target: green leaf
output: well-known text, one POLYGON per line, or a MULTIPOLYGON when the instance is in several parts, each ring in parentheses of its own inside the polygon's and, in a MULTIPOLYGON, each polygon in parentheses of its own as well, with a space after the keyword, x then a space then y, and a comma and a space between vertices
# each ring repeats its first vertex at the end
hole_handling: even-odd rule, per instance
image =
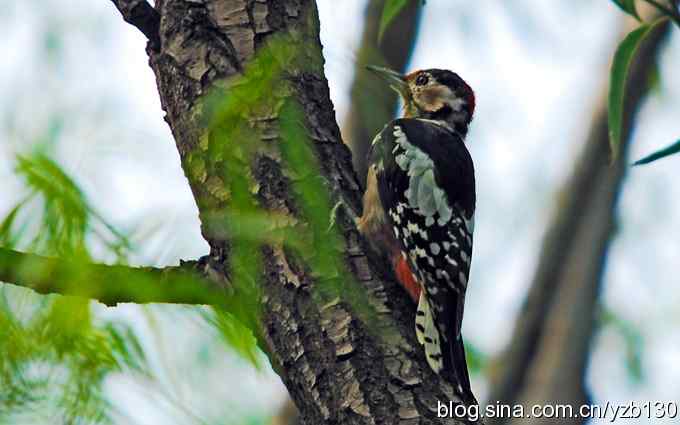
POLYGON ((636 9, 636 0, 612 0, 621 10, 630 15, 639 21, 642 21, 636 9))
POLYGON ((384 33, 387 28, 396 17, 401 11, 408 3, 408 0, 386 0, 383 10, 380 23, 379 30, 378 41, 382 40, 384 33))
POLYGON ((650 163, 657 160, 680 152, 680 140, 679 140, 669 146, 651 154, 633 163, 633 166, 641 165, 650 163))
POLYGON ((14 234, 13 230, 18 214, 28 199, 25 199, 14 206, 0 224, 0 246, 7 248, 14 248, 17 241, 20 237, 20 233, 19 235, 14 234))
POLYGON ((16 173, 24 179, 28 188, 32 191, 41 195, 43 199, 43 217, 44 231, 37 233, 34 239, 34 245, 40 250, 50 254, 70 255, 84 248, 86 235, 89 224, 88 204, 83 193, 75 181, 51 158, 39 151, 29 155, 17 155, 16 173))
POLYGON ((613 59, 610 76, 610 87, 608 101, 608 118, 610 142, 610 146, 612 154, 612 161, 618 157, 621 140, 623 123, 625 92, 626 83, 631 63, 634 56, 641 43, 650 32, 662 22, 665 22, 666 18, 661 18, 653 23, 643 25, 628 34, 625 38, 619 45, 613 59))

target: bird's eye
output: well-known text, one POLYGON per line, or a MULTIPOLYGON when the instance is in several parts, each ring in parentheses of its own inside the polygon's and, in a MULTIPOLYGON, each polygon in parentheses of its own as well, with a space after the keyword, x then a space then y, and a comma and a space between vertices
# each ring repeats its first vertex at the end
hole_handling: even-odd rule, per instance
POLYGON ((420 74, 416 79, 415 81, 416 85, 422 86, 427 84, 429 80, 429 78, 427 74, 420 74))

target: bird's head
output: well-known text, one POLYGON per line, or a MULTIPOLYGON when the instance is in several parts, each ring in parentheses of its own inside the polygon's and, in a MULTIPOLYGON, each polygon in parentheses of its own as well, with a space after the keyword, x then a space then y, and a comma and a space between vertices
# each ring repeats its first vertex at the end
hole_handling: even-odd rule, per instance
POLYGON ((398 92, 404 102, 404 117, 423 118, 441 121, 464 136, 472 119, 475 107, 475 98, 473 90, 459 75, 449 70, 433 69, 419 70, 406 75, 402 75, 390 69, 374 66, 366 67, 376 73, 390 83, 391 88, 398 92))

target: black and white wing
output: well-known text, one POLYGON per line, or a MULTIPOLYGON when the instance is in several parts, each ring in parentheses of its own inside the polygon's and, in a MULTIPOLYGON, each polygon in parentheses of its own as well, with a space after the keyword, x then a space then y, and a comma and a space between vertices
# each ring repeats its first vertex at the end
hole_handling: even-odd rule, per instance
POLYGON ((472 252, 475 200, 474 170, 471 158, 460 136, 435 122, 418 119, 398 119, 387 125, 374 143, 371 162, 376 164, 379 193, 387 218, 416 277, 423 287, 416 316, 416 334, 424 349, 428 363, 435 372, 449 376, 468 391, 467 370, 455 371, 455 364, 464 365, 464 353, 460 333, 472 252))

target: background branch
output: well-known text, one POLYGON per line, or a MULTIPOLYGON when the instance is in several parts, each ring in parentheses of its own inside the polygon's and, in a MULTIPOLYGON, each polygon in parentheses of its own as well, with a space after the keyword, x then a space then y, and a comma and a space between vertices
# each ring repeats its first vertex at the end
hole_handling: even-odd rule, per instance
POLYGON ((354 78, 350 91, 351 97, 348 112, 344 119, 343 132, 344 141, 352 150, 354 168, 362 185, 365 181, 367 166, 366 160, 371 141, 384 125, 394 117, 398 102, 397 94, 391 90, 386 90, 372 73, 366 70, 366 65, 371 64, 384 66, 397 71, 404 71, 413 51, 417 37, 422 11, 422 1, 410 1, 386 29, 381 42, 378 42, 378 33, 385 0, 370 0, 366 6, 362 36, 357 55, 354 78))
MULTIPOLYGON (((491 393, 488 402, 537 404, 551 402, 580 405, 589 399, 584 383, 591 343, 598 320, 597 315, 605 262, 611 240, 614 234, 616 205, 627 167, 627 153, 631 138, 631 129, 638 110, 649 89, 649 78, 655 66, 657 57, 670 28, 668 23, 650 36, 640 49, 630 73, 625 110, 625 122, 620 156, 610 167, 609 134, 607 124, 606 95, 607 78, 597 103, 588 138, 572 175, 559 192, 557 210, 545 236, 540 250, 542 254, 528 295, 508 347, 498 358, 491 370, 491 393)), ((504 423, 503 418, 496 418, 488 423, 504 423)))

